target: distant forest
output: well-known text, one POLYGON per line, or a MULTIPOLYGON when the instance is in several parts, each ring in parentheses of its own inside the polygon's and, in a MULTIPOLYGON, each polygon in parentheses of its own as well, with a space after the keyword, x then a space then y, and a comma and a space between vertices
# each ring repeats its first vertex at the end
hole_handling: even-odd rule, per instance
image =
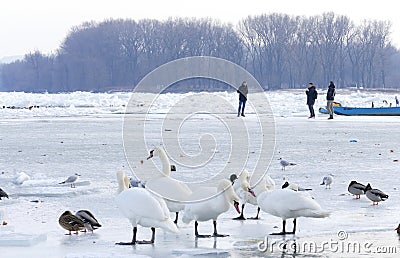
MULTIPOLYGON (((194 56, 212 56, 227 59, 247 69, 260 83, 266 89, 301 88, 311 81, 320 87, 326 87, 332 79, 338 87, 362 86, 366 88, 396 88, 400 86, 400 59, 399 51, 391 43, 391 22, 385 21, 367 20, 357 25, 346 16, 330 13, 309 17, 273 13, 244 18, 236 25, 222 23, 210 19, 174 18, 164 21, 146 19, 137 21, 128 19, 110 19, 99 23, 87 22, 72 28, 55 53, 47 55, 37 51, 26 54, 22 60, 0 66, 0 91, 50 92, 61 92, 82 91, 103 92, 113 90, 131 90, 148 73, 160 65, 179 58, 194 56)), ((215 90, 221 89, 216 83, 215 90)))

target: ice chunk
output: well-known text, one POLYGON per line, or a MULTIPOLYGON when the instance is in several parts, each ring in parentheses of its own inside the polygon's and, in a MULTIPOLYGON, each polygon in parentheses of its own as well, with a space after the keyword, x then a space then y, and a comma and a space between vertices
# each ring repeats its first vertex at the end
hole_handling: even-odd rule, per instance
MULTIPOLYGON (((74 253, 68 254, 64 257, 67 258, 101 258, 105 257, 105 254, 103 253, 93 253, 91 252, 85 253, 79 252, 81 253, 74 253)), ((134 255, 130 253, 125 255, 112 253, 108 253, 107 256, 107 257, 120 258, 147 258, 152 256, 141 255, 137 255, 139 254, 134 255)))
POLYGON ((30 176, 28 175, 24 172, 21 172, 17 173, 17 174, 13 180, 13 183, 19 185, 23 184, 25 181, 30 180, 30 176))
POLYGON ((31 246, 36 244, 47 240, 47 234, 31 234, 15 233, 11 232, 11 233, 6 232, 5 234, 1 234, 0 237, 0 246, 31 246))

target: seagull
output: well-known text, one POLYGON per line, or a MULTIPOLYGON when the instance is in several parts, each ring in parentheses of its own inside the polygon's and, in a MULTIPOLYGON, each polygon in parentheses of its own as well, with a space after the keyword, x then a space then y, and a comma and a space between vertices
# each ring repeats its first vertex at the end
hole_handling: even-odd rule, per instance
POLYGON ((289 189, 296 191, 310 191, 313 189, 307 188, 303 188, 299 186, 300 185, 294 183, 290 183, 287 181, 282 185, 282 189, 288 188, 289 189))
POLYGON ((129 181, 130 181, 130 187, 138 187, 145 188, 145 184, 139 180, 133 177, 131 177, 129 181))
POLYGON ((292 166, 296 165, 295 163, 291 163, 287 161, 282 159, 282 158, 277 159, 280 160, 280 163, 282 167, 282 170, 285 170, 287 166, 292 166))
POLYGON ((74 175, 70 176, 64 181, 58 184, 64 184, 66 183, 71 184, 71 188, 75 188, 76 186, 75 187, 75 182, 79 179, 80 175, 76 173, 74 175))
POLYGON ((2 197, 3 199, 4 197, 8 199, 9 197, 7 193, 0 188, 0 201, 2 197))
POLYGON ((360 199, 360 195, 362 195, 366 192, 365 191, 366 186, 353 180, 354 181, 351 181, 348 187, 348 191, 352 194, 355 195, 355 199, 360 199))
POLYGON ((325 189, 329 188, 330 190, 330 185, 331 185, 333 181, 333 177, 331 175, 327 175, 329 176, 325 176, 323 179, 323 183, 322 181, 321 185, 325 185, 325 189))
POLYGON ((102 226, 97 222, 97 220, 91 212, 87 210, 78 210, 80 211, 76 212, 75 216, 82 220, 86 229, 85 232, 87 231, 92 232, 96 229, 102 226))
POLYGON ((389 196, 381 191, 382 190, 376 189, 372 189, 371 185, 368 183, 365 189, 365 193, 368 199, 370 199, 373 203, 373 205, 378 205, 378 202, 383 201, 385 201, 389 196))

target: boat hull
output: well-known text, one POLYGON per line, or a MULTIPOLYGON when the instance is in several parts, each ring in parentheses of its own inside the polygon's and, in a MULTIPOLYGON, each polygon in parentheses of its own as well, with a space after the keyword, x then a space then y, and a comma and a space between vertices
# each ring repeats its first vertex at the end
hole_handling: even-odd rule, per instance
MULTIPOLYGON (((355 116, 400 116, 400 107, 384 107, 370 108, 350 107, 336 106, 332 108, 334 109, 334 113, 338 115, 355 116)), ((326 108, 320 108, 319 111, 321 113, 328 114, 328 112, 326 108)))

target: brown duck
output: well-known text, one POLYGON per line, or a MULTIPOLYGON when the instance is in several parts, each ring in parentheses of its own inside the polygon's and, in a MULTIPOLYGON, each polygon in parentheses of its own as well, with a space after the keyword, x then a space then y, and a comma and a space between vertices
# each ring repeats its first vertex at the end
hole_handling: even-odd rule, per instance
POLYGON ((66 211, 60 216, 59 221, 60 226, 69 231, 69 233, 65 235, 71 235, 71 231, 75 231, 75 234, 78 234, 78 231, 85 228, 84 223, 83 221, 74 215, 69 211, 66 211))

